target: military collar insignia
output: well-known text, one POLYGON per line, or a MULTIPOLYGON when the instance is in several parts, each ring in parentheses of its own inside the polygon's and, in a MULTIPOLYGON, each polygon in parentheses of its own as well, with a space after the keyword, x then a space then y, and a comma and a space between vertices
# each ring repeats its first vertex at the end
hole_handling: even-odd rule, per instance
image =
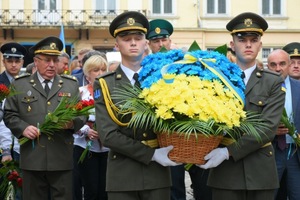
POLYGON ((250 27, 252 24, 252 19, 248 18, 244 20, 244 23, 246 27, 250 27))
POLYGON ((256 76, 258 77, 262 77, 262 74, 260 72, 256 72, 256 76))
POLYGON ((155 33, 158 34, 160 34, 161 33, 161 29, 158 27, 155 28, 155 33))
POLYGON ((116 80, 117 78, 118 80, 122 78, 122 75, 121 74, 117 74, 116 76, 116 80))
POLYGON ((135 24, 135 20, 132 18, 128 18, 127 20, 127 24, 131 26, 135 24))

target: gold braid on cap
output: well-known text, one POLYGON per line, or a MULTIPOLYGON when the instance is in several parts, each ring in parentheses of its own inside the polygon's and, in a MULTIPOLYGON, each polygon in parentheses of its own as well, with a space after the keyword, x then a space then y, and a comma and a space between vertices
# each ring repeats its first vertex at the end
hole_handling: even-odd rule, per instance
POLYGON ((56 50, 38 50, 34 51, 34 54, 42 53, 47 54, 47 53, 60 55, 62 53, 60 51, 56 50))
POLYGON ((137 26, 131 26, 129 27, 125 27, 117 29, 114 31, 114 37, 116 37, 116 35, 120 32, 130 30, 140 30, 144 32, 145 33, 147 33, 147 29, 145 28, 144 28, 137 26))
POLYGON ((262 29, 254 28, 246 28, 244 29, 236 29, 231 32, 231 34, 234 34, 238 32, 257 32, 261 34, 262 36, 264 31, 262 29))

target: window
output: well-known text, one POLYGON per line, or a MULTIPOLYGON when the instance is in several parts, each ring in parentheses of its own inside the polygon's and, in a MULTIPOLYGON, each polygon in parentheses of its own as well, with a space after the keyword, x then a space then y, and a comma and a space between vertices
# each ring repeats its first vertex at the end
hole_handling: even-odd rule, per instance
POLYGON ((262 56, 263 62, 267 62, 268 55, 273 51, 277 49, 280 49, 280 47, 271 47, 269 48, 263 48, 262 51, 262 56))
POLYGON ((173 14, 173 4, 172 0, 153 0, 152 5, 153 14, 173 14))
POLYGON ((207 0, 207 14, 226 14, 226 0, 207 0))
POLYGON ((57 5, 56 0, 39 0, 38 3, 38 9, 41 10, 52 10, 50 11, 55 10, 57 9, 57 5))
POLYGON ((97 0, 95 1, 96 5, 96 10, 103 10, 114 11, 116 8, 116 0, 97 0))
POLYGON ((281 11, 282 4, 282 0, 262 0, 262 14, 265 15, 282 15, 282 9, 281 11))

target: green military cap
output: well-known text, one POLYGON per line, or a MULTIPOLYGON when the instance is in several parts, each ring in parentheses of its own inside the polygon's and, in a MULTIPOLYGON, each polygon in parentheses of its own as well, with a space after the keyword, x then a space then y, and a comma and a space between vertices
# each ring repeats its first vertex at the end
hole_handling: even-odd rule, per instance
POLYGON ((226 29, 231 32, 232 36, 234 34, 240 37, 248 35, 263 35, 263 32, 268 28, 268 24, 265 19, 258 15, 254 13, 250 12, 244 12, 246 13, 242 13, 235 17, 226 25, 226 29))
POLYGON ((17 58, 22 59, 27 53, 27 52, 26 48, 18 43, 12 42, 8 42, 10 43, 3 44, 0 49, 2 53, 4 58, 17 58))
POLYGON ((300 43, 296 42, 291 42, 293 43, 290 43, 283 47, 282 49, 287 52, 290 56, 291 57, 300 57, 300 43))
POLYGON ((40 54, 51 55, 55 55, 59 56, 60 55, 63 48, 63 44, 61 40, 59 38, 52 36, 45 38, 40 41, 35 45, 29 49, 29 52, 33 55, 40 54))
POLYGON ((129 11, 121 14, 116 17, 111 23, 109 29, 110 34, 114 37, 118 36, 116 35, 122 36, 133 33, 141 33, 146 34, 149 28, 149 23, 147 19, 142 13, 134 11, 129 11))
POLYGON ((151 40, 159 38, 168 38, 173 32, 173 28, 172 24, 168 21, 163 19, 157 19, 150 21, 149 26, 150 24, 149 30, 146 37, 147 37, 147 39, 151 40))

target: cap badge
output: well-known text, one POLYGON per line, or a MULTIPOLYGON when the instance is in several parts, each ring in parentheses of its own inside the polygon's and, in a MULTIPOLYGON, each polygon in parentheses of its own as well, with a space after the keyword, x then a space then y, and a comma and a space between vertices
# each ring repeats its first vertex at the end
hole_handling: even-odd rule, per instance
POLYGON ((132 18, 128 18, 127 20, 127 24, 131 26, 135 24, 135 20, 132 18))
POLYGON ((17 50, 14 46, 12 49, 11 47, 11 52, 14 53, 16 53, 17 50))
POLYGON ((155 28, 155 33, 158 34, 160 34, 161 33, 161 29, 158 27, 155 28))
POLYGON ((56 44, 55 43, 51 43, 50 46, 51 49, 56 49, 56 44))
POLYGON ((248 18, 244 20, 244 23, 246 27, 250 27, 252 24, 252 19, 248 18))
POLYGON ((299 54, 299 52, 297 48, 294 49, 294 54, 299 54))

